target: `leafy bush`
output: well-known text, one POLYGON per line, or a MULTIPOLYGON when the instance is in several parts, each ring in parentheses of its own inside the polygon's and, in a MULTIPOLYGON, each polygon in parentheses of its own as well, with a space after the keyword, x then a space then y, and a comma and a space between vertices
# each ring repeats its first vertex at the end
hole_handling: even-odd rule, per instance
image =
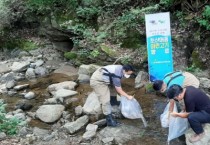
POLYGON ((202 18, 198 19, 199 24, 204 27, 208 30, 210 30, 210 7, 208 4, 205 8, 205 9, 202 13, 202 18))
POLYGON ((90 56, 94 58, 98 57, 100 53, 99 50, 96 49, 90 52, 90 56))
POLYGON ((35 49, 39 46, 38 45, 34 43, 34 42, 30 40, 22 39, 9 38, 5 40, 0 47, 1 48, 5 47, 5 48, 9 49, 13 49, 17 48, 28 51, 31 50, 35 49))
POLYGON ((3 132, 9 135, 13 135, 17 133, 18 127, 21 122, 20 120, 14 117, 12 118, 6 118, 6 114, 5 107, 6 105, 1 102, 0 103, 0 132, 3 132))

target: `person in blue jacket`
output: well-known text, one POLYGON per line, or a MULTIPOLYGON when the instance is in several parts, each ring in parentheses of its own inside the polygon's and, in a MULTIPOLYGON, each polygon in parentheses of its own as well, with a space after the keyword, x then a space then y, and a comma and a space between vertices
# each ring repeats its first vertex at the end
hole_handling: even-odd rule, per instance
MULTIPOLYGON (((156 91, 160 91, 162 93, 166 92, 169 87, 170 89, 170 86, 175 84, 179 85, 184 88, 186 88, 188 86, 194 86, 195 88, 199 88, 199 84, 200 84, 199 80, 192 74, 188 72, 176 71, 174 72, 172 72, 165 75, 163 80, 158 80, 154 81, 153 85, 153 89, 156 91)), ((172 112, 174 107, 174 100, 170 100, 170 104, 169 111, 172 112)), ((182 101, 181 105, 185 104, 182 101)))

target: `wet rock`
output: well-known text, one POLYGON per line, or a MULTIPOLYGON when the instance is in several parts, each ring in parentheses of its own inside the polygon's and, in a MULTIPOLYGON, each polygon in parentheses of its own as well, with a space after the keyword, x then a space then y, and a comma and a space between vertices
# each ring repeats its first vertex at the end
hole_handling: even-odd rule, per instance
POLYGON ((25 84, 23 85, 19 85, 14 87, 15 90, 18 91, 29 87, 29 84, 25 84))
POLYGON ((57 121, 62 115, 63 110, 64 112, 65 107, 62 105, 42 105, 36 112, 36 116, 41 120, 44 122, 49 123, 50 123, 57 121))
POLYGON ((98 126, 101 127, 106 125, 106 119, 100 119, 102 120, 98 120, 98 121, 93 123, 93 124, 98 126))
POLYGON ((50 99, 45 99, 44 105, 45 104, 62 104, 63 102, 63 98, 48 98, 50 99))
POLYGON ((73 96, 77 94, 78 94, 78 92, 70 90, 62 89, 60 89, 56 91, 53 95, 53 97, 58 98, 65 98, 73 96))
POLYGON ((25 100, 20 100, 16 103, 15 108, 16 109, 22 109, 24 111, 30 110, 33 106, 28 102, 30 101, 23 99, 25 100))
POLYGON ((53 84, 49 86, 47 87, 49 88, 47 88, 49 92, 53 92, 61 89, 71 90, 75 90, 75 86, 78 84, 72 81, 66 81, 64 82, 53 84))

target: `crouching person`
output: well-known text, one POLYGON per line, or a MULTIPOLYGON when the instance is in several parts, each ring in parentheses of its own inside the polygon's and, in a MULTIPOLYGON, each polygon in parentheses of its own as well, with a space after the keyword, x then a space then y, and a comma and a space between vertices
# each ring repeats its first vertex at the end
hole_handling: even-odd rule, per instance
POLYGON ((173 85, 168 89, 167 93, 167 97, 176 101, 179 101, 184 100, 185 105, 186 109, 186 112, 182 112, 178 113, 177 112, 173 112, 170 114, 176 117, 188 118, 188 121, 192 129, 195 133, 189 140, 191 143, 199 141, 204 135, 204 131, 202 125, 202 124, 206 123, 210 123, 210 100, 208 96, 203 92, 197 88, 193 87, 194 86, 189 86, 185 88, 180 87, 182 86, 177 85, 173 85))
POLYGON ((103 113, 106 117, 107 126, 111 126, 115 127, 120 125, 120 123, 113 119, 111 112, 110 95, 111 97, 110 90, 114 87, 117 93, 128 98, 128 99, 132 99, 134 97, 130 95, 129 95, 122 89, 121 84, 121 80, 123 77, 128 78, 134 71, 133 67, 130 65, 123 65, 125 66, 119 65, 110 65, 103 67, 96 70, 91 77, 90 81, 90 85, 93 89, 93 90, 96 94, 102 106, 102 109, 103 113))

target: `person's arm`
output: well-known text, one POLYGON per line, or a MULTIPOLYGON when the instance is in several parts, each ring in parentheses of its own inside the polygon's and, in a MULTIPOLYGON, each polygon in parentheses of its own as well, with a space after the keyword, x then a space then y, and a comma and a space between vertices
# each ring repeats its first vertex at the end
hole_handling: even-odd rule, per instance
POLYGON ((173 112, 174 108, 175 101, 172 99, 170 99, 169 112, 173 112))
POLYGON ((125 92, 123 90, 121 87, 116 87, 115 85, 115 88, 117 92, 118 93, 122 96, 124 96, 128 98, 129 99, 133 99, 133 96, 129 95, 125 92))
POLYGON ((174 112, 170 113, 170 114, 175 117, 187 118, 188 117, 190 113, 186 112, 182 112, 178 113, 177 112, 174 112))

